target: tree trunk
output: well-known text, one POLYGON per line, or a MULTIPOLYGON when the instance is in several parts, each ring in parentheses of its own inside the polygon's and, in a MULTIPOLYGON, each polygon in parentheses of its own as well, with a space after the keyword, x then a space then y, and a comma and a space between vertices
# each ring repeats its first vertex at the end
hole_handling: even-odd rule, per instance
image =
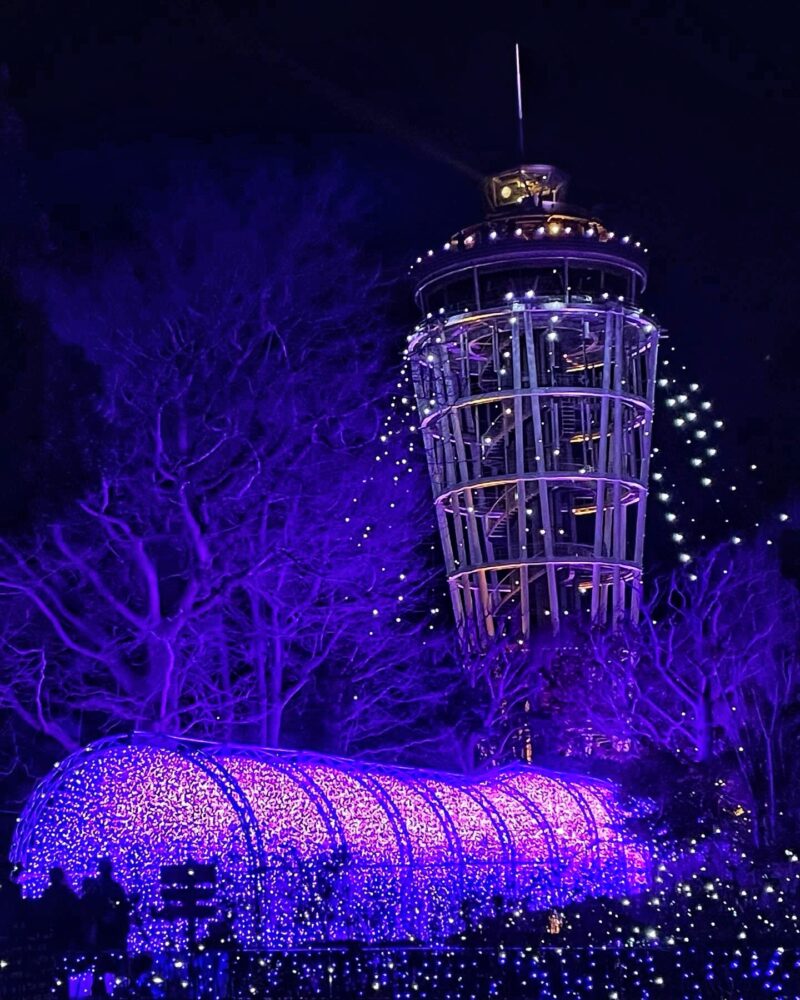
POLYGON ((171 639, 153 634, 147 643, 149 667, 149 679, 150 697, 153 703, 150 713, 150 720, 159 732, 171 728, 172 719, 177 708, 175 690, 175 653, 171 639))
POLYGON ((275 634, 273 639, 271 668, 268 675, 269 705, 267 716, 266 745, 275 748, 279 747, 281 742, 284 705, 283 694, 284 652, 283 643, 279 633, 280 629, 274 624, 275 634))
POLYGON ((697 744, 696 757, 698 763, 707 764, 711 761, 713 754, 713 729, 714 725, 711 683, 705 678, 700 699, 695 711, 696 717, 696 740, 697 744))

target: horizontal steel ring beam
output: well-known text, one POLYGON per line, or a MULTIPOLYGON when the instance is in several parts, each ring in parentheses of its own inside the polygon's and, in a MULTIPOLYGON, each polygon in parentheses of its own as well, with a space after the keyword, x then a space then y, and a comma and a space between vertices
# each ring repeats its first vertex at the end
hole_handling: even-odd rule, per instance
POLYGON ((641 567, 635 563, 619 560, 610 559, 606 557, 594 558, 583 556, 564 556, 560 557, 519 559, 478 564, 459 569, 448 574, 448 580, 455 580, 473 573, 488 572, 517 569, 526 566, 554 566, 571 565, 584 566, 591 568, 596 566, 612 568, 618 567, 636 574, 641 574, 641 567))
POLYGON ((509 474, 465 481, 454 486, 436 496, 435 500, 437 504, 456 493, 469 489, 474 489, 478 490, 493 486, 513 485, 518 482, 561 481, 584 483, 589 482, 604 482, 608 484, 619 484, 628 488, 632 491, 646 491, 648 486, 640 481, 607 475, 602 475, 591 473, 582 474, 571 471, 541 473, 531 472, 519 474, 509 474))

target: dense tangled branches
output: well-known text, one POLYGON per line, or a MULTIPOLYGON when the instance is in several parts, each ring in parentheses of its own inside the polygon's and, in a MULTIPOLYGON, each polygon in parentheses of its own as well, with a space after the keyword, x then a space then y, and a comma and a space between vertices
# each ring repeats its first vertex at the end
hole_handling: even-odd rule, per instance
POLYGON ((579 628, 529 659, 530 669, 541 678, 541 700, 556 723, 558 749, 578 759, 604 758, 638 775, 637 791, 670 795, 697 821, 701 815, 740 820, 757 846, 776 846, 792 839, 800 821, 797 762, 800 739, 800 595, 795 584, 783 576, 775 548, 758 539, 747 545, 724 544, 662 579, 655 579, 639 624, 621 623, 616 629, 579 628))
POLYGON ((83 274, 50 273, 38 282, 54 327, 63 339, 79 344, 100 370, 98 434, 94 482, 79 501, 36 525, 33 535, 3 545, 0 572, 3 624, 0 702, 31 730, 46 734, 67 749, 106 726, 124 724, 222 738, 233 736, 277 745, 299 739, 342 751, 411 740, 426 700, 407 698, 420 674, 434 580, 415 550, 426 529, 426 498, 411 474, 398 482, 375 466, 375 446, 394 344, 382 312, 383 287, 355 248, 348 231, 355 209, 352 198, 333 175, 300 181, 284 175, 258 175, 233 199, 207 184, 138 218, 136 236, 109 259, 83 261, 83 274), (381 711, 382 699, 394 695, 393 711, 381 711), (400 706, 398 676, 408 688, 400 706))

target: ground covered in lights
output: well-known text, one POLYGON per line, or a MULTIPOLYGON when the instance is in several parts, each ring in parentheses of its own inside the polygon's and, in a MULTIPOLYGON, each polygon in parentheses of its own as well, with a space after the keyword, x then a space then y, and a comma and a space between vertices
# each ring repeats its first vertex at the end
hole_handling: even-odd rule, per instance
MULTIPOLYGON (((388 997, 409 998, 555 998, 602 997, 607 1000, 701 998, 800 997, 800 934, 798 930, 798 864, 791 855, 781 869, 768 876, 751 868, 749 875, 734 881, 712 877, 702 867, 686 878, 673 878, 665 869, 649 892, 625 900, 591 899, 564 909, 525 913, 498 897, 493 900, 494 915, 473 919, 466 909, 459 930, 446 945, 435 948, 416 945, 335 945, 259 953, 238 950, 232 941, 215 948, 206 943, 190 964, 189 955, 164 950, 155 955, 140 954, 131 961, 131 975, 120 975, 111 995, 121 998, 213 997, 225 998, 388 997)), ((0 997, 68 996, 68 980, 76 983, 87 962, 74 955, 67 969, 56 969, 55 960, 38 962, 38 988, 13 968, 24 959, 10 951, 0 960, 0 997)))
MULTIPOLYGON (((207 997, 212 998, 342 998, 359 997, 396 998, 552 998, 556 1000, 590 997, 624 1000, 636 998, 744 998, 762 996, 797 997, 800 986, 797 952, 705 949, 574 949, 550 948, 466 949, 372 949, 356 952, 341 950, 241 956, 235 959, 230 972, 226 964, 209 958, 198 968, 194 987, 188 980, 185 960, 177 959, 177 971, 165 961, 133 986, 122 980, 110 995, 121 998, 207 997)), ((40 996, 90 995, 62 992, 56 987, 40 996)), ((78 979, 71 977, 73 991, 78 979)))
MULTIPOLYGON (((206 955, 198 960, 195 971, 190 974, 186 956, 161 956, 146 973, 107 981, 111 997, 159 1000, 174 997, 223 998, 338 998, 361 997, 394 998, 552 998, 556 1000, 587 997, 627 1000, 635 998, 738 998, 800 995, 800 951, 782 949, 678 947, 601 948, 516 946, 497 948, 399 948, 337 949, 264 954, 206 955)), ((72 971, 51 973, 31 992, 30 980, 20 992, 12 984, 0 996, 19 998, 86 996, 91 975, 82 971, 83 964, 76 961, 72 971)))

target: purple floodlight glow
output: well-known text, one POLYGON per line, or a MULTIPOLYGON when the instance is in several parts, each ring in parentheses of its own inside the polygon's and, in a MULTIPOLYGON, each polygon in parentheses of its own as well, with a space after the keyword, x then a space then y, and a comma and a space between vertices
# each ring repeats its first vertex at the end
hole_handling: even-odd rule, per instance
POLYGON ((608 784, 517 765, 480 779, 252 748, 198 745, 156 737, 111 738, 68 758, 38 787, 20 818, 12 850, 13 861, 22 863, 24 892, 35 895, 43 891, 50 866, 63 866, 74 886, 94 871, 98 857, 109 856, 126 891, 140 895, 141 928, 133 927, 133 946, 163 944, 176 930, 149 915, 159 903, 159 866, 189 860, 218 862, 221 896, 234 911, 237 937, 249 946, 276 947, 334 939, 384 940, 435 939, 451 933, 466 898, 481 912, 498 893, 534 910, 594 894, 623 894, 645 885, 647 853, 622 832, 623 814, 608 784))

